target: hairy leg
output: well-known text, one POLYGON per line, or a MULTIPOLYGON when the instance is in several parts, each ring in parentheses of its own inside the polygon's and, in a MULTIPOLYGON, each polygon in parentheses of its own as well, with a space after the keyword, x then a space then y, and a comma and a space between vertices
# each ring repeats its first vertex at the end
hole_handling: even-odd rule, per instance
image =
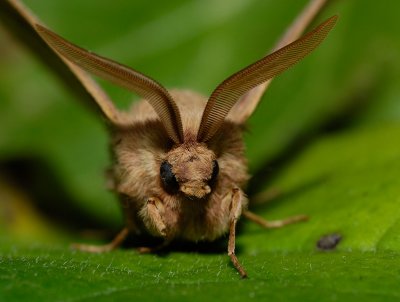
POLYGON ((159 198, 153 197, 152 197, 148 199, 146 207, 147 207, 148 216, 152 225, 161 236, 166 237, 166 231, 167 229, 162 217, 162 215, 164 211, 164 206, 162 202, 159 198))
POLYGON ((76 250, 93 253, 99 253, 108 252, 115 249, 121 245, 128 235, 130 230, 126 227, 124 227, 115 237, 110 243, 103 245, 99 245, 77 244, 72 244, 71 247, 76 250))
POLYGON ((246 272, 238 260, 235 253, 235 238, 236 224, 238 219, 239 219, 242 208, 242 196, 243 196, 239 188, 234 188, 232 191, 231 209, 230 216, 230 227, 229 231, 228 250, 228 254, 234 266, 237 270, 242 278, 246 278, 247 274, 246 272))
POLYGON ((308 221, 309 217, 305 215, 298 215, 289 217, 285 219, 280 220, 276 220, 270 221, 266 220, 260 216, 255 214, 251 211, 245 210, 242 214, 244 217, 252 221, 265 228, 279 228, 289 224, 295 223, 303 221, 308 221))
POLYGON ((164 211, 164 206, 162 202, 158 197, 152 197, 148 199, 146 206, 146 210, 151 223, 155 229, 157 233, 163 237, 164 241, 160 245, 153 247, 141 247, 137 248, 139 253, 152 253, 157 252, 168 246, 172 239, 168 235, 167 228, 164 221, 162 216, 164 211))

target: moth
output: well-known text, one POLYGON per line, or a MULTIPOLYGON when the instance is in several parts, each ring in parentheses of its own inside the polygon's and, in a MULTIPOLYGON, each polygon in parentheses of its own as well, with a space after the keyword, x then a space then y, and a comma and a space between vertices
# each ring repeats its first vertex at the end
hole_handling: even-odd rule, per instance
POLYGON ((127 224, 111 243, 103 246, 75 245, 77 249, 90 252, 106 252, 118 247, 130 233, 143 232, 164 239, 161 246, 140 248, 140 252, 152 252, 167 245, 175 239, 194 241, 212 241, 228 233, 228 255, 242 278, 248 275, 235 254, 235 232, 237 221, 243 216, 265 227, 277 227, 307 219, 303 214, 278 221, 267 221, 247 209, 248 201, 244 189, 249 178, 243 135, 244 123, 254 110, 270 80, 303 59, 321 43, 336 23, 337 16, 331 17, 299 39, 300 34, 321 8, 324 1, 311 1, 280 42, 275 51, 235 73, 220 83, 208 98, 191 90, 168 90, 158 82, 138 71, 109 59, 88 51, 73 44, 47 28, 17 0, 7 0, 1 4, 11 21, 37 41, 36 51, 44 52, 56 61, 80 89, 100 110, 107 120, 111 135, 113 189, 119 197, 127 224), (134 104, 129 111, 123 112, 117 109, 101 88, 92 80, 88 73, 97 76, 129 90, 143 98, 134 104))

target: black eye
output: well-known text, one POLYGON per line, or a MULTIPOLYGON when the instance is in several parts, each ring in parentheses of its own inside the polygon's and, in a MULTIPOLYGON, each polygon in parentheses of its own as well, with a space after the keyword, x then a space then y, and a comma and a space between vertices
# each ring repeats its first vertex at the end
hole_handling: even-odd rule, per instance
POLYGON ((215 159, 213 162, 213 169, 211 177, 209 181, 210 186, 211 185, 214 185, 216 181, 219 171, 219 166, 217 161, 215 159))
POLYGON ((161 177, 164 188, 169 194, 175 194, 177 193, 179 189, 179 185, 174 174, 173 173, 171 164, 166 161, 163 161, 160 167, 160 177, 161 177))

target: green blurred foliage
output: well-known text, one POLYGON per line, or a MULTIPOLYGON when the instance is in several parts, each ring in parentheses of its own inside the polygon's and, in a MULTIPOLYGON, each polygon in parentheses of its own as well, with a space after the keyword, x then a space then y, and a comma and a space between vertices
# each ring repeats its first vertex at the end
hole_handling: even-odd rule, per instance
MULTIPOLYGON (((251 171, 256 175, 254 191, 277 187, 284 193, 274 202, 256 209, 265 217, 277 218, 300 213, 310 214, 311 220, 307 223, 267 232, 247 223, 243 223, 239 239, 239 254, 254 280, 240 284, 224 255, 207 254, 173 253, 164 259, 154 256, 138 256, 129 250, 98 256, 66 252, 66 242, 76 237, 76 229, 89 226, 115 228, 122 223, 116 198, 105 189, 105 170, 109 164, 108 137, 102 120, 79 102, 28 52, 17 43, 0 26, 0 237, 0 266, 5 272, 0 273, 0 286, 6 290, 0 300, 18 301, 29 296, 30 288, 20 291, 26 282, 39 289, 33 300, 42 301, 49 293, 48 300, 89 300, 93 298, 152 297, 158 285, 173 284, 177 292, 168 291, 168 299, 207 293, 211 296, 219 290, 227 297, 233 285, 237 299, 267 295, 276 299, 302 297, 307 300, 336 299, 353 300, 357 298, 388 301, 399 296, 397 288, 398 276, 389 268, 397 267, 400 237, 399 229, 400 129, 400 24, 398 20, 399 2, 351 1, 333 1, 318 20, 338 13, 338 24, 323 44, 301 63, 275 80, 249 122, 246 140, 251 171), (319 236, 337 231, 344 236, 337 253, 314 254, 315 244, 319 236), (31 186, 14 182, 10 175, 17 169, 27 170, 35 188, 39 187, 41 194, 32 194, 31 186), (55 248, 39 245, 24 247, 34 241, 58 244, 55 248), (56 208, 63 209, 67 206, 69 211, 61 211, 66 221, 59 223, 56 208), (65 296, 60 284, 77 289, 65 296), (87 288, 79 282, 89 278, 93 287, 87 288), (37 196, 41 196, 52 204, 43 205, 37 196), (42 288, 51 281, 50 291, 42 288)), ((142 1, 40 1, 26 0, 26 4, 53 30, 77 44, 128 65, 156 79, 167 87, 189 88, 208 95, 226 77, 264 55, 307 1, 263 1, 259 0, 175 1, 160 2, 142 1)), ((118 106, 127 107, 135 97, 128 92, 101 82, 118 106)))

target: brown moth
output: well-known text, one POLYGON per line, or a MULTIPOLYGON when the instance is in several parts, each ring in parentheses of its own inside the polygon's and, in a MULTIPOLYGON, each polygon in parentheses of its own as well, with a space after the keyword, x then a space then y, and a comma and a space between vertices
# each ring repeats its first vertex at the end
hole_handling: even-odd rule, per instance
POLYGON ((258 103, 270 80, 301 60, 321 43, 335 24, 337 17, 333 16, 299 39, 295 40, 316 15, 325 1, 313 0, 278 44, 277 50, 234 74, 219 84, 208 98, 188 90, 168 90, 151 78, 131 68, 83 49, 69 42, 40 24, 37 18, 18 2, 9 0, 1 5, 19 21, 19 25, 28 33, 35 35, 39 39, 35 51, 51 51, 51 55, 57 54, 60 64, 68 67, 69 78, 77 79, 81 89, 95 102, 109 122, 112 135, 111 139, 114 162, 112 167, 113 189, 119 195, 126 219, 126 225, 111 243, 103 246, 75 245, 77 249, 90 252, 108 252, 120 245, 130 232, 144 232, 164 239, 162 246, 154 248, 141 248, 140 252, 150 252, 167 245, 174 239, 182 239, 192 241, 212 241, 228 233, 228 255, 241 277, 247 277, 246 272, 235 255, 235 232, 236 224, 241 215, 265 227, 277 227, 307 219, 301 215, 278 221, 268 221, 247 210, 248 201, 243 190, 249 178, 243 140, 243 125, 258 103), (128 113, 119 111, 85 71, 125 88, 141 96, 143 100, 136 102, 128 113))

